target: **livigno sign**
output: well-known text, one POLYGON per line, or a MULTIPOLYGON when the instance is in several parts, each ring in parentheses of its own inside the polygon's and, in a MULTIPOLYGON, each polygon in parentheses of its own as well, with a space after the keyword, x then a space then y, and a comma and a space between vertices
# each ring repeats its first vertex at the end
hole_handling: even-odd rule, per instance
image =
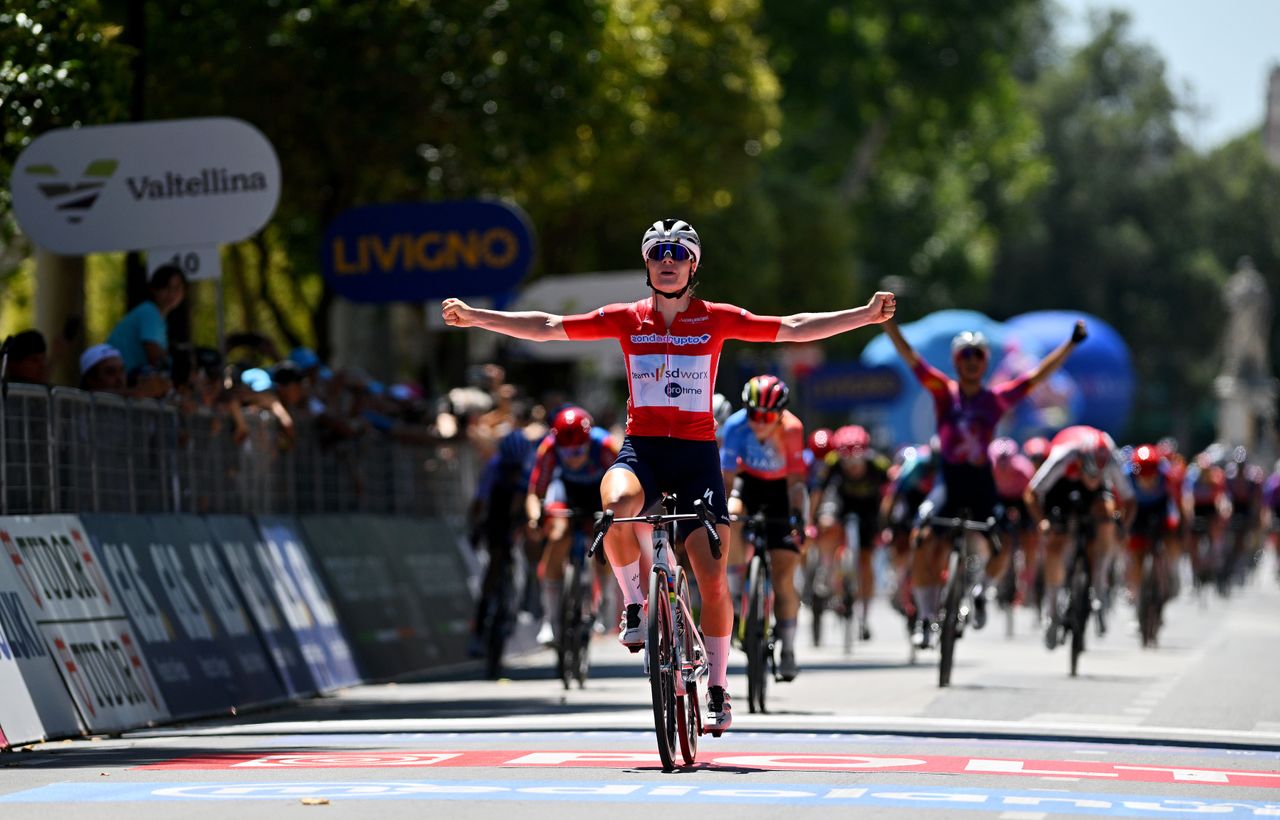
POLYGON ((233 118, 202 118, 52 130, 35 139, 18 158, 10 181, 16 217, 28 238, 47 250, 67 255, 164 247, 202 246, 241 240, 257 232, 270 218, 280 197, 280 166, 270 142, 252 125, 233 118))
POLYGON ((350 300, 362 302, 422 301, 449 296, 489 296, 504 300, 527 273, 532 260, 533 238, 526 215, 516 207, 499 201, 469 200, 436 203, 384 204, 356 208, 338 215, 326 232, 322 254, 324 274, 337 293, 350 300))

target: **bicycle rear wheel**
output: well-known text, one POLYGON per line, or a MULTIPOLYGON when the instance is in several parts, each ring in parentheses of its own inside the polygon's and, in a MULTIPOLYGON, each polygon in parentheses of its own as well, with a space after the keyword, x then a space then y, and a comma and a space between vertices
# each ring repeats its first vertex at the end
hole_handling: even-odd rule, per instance
POLYGON ((939 668, 939 687, 946 687, 950 684, 958 626, 959 615, 963 594, 964 580, 960 577, 965 571, 964 563, 953 551, 950 570, 944 592, 943 603, 944 611, 941 626, 939 668))
POLYGON ((666 572, 656 566, 651 574, 648 604, 648 643, 646 648, 657 746, 664 771, 671 771, 675 769, 674 753, 677 743, 677 727, 674 678, 678 664, 674 642, 674 628, 666 572))
POLYGON ((842 647, 845 655, 852 654, 857 624, 858 596, 859 598, 857 548, 846 547, 840 562, 842 576, 840 589, 843 602, 842 623, 843 628, 842 647))
POLYGON ((1140 634, 1143 648, 1154 647, 1157 641, 1160 605, 1158 584, 1155 575, 1156 569, 1154 557, 1148 553, 1144 560, 1138 607, 1140 634))
POLYGON ((744 637, 744 650, 747 656, 748 702, 750 713, 765 712, 765 699, 768 659, 765 613, 765 594, 764 561, 756 555, 749 564, 747 607, 744 637))
POLYGON ((677 657, 682 661, 679 673, 684 677, 684 694, 677 697, 677 726, 681 758, 686 765, 693 765, 696 760, 698 741, 701 731, 701 709, 696 672, 697 667, 695 631, 697 627, 685 618, 685 612, 692 612, 690 591, 686 574, 681 569, 676 568, 676 606, 673 611, 678 652, 677 657))
POLYGON ((827 608, 829 593, 829 581, 822 565, 820 551, 815 547, 806 552, 806 575, 808 590, 808 600, 812 616, 811 629, 813 645, 815 648, 821 646, 822 630, 822 616, 827 608))

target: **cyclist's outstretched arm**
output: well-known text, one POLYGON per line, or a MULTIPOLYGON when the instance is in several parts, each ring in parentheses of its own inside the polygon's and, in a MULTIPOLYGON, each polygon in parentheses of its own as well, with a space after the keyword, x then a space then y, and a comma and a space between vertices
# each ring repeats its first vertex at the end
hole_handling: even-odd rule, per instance
POLYGON ((914 371, 920 362, 919 356, 902 334, 895 321, 891 320, 884 323, 884 330, 898 353, 908 368, 914 371))
POLYGON ((477 327, 517 338, 535 341, 565 340, 569 339, 563 327, 563 317, 539 311, 513 312, 475 308, 456 298, 450 298, 442 301, 442 316, 447 325, 458 327, 477 327))
POLYGON ((778 318, 782 321, 775 341, 780 342, 809 342, 823 339, 867 325, 884 323, 892 318, 896 309, 896 300, 894 294, 887 292, 877 292, 865 306, 835 312, 794 314, 778 318))
POLYGON ((1029 372, 1027 380, 1030 388, 1034 388, 1052 375, 1066 360, 1073 349, 1088 336, 1084 321, 1077 321, 1071 337, 1060 345, 1043 359, 1038 365, 1029 372))

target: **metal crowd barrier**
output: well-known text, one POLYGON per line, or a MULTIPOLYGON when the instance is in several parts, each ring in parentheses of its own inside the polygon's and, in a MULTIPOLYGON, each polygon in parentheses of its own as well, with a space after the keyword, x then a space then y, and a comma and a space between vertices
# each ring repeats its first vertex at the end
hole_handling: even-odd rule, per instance
POLYGON ((406 443, 371 429, 357 438, 336 438, 312 418, 296 419, 291 436, 268 411, 244 408, 244 435, 238 440, 232 418, 203 408, 184 414, 173 404, 59 387, 50 390, 36 385, 10 384, 0 408, 0 515, 64 512, 191 513, 274 513, 362 512, 462 518, 479 470, 466 442, 406 443))

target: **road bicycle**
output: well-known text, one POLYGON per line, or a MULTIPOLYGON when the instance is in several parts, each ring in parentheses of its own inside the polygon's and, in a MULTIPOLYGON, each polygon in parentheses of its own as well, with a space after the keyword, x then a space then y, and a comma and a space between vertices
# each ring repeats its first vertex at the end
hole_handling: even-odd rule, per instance
POLYGON ((769 680, 779 680, 775 650, 774 627, 774 594, 772 586, 772 568, 766 535, 770 525, 790 525, 790 519, 767 518, 761 513, 751 515, 733 519, 744 521, 743 536, 747 549, 747 562, 746 585, 743 591, 741 608, 741 646, 747 657, 748 703, 750 712, 767 712, 766 697, 769 680))
POLYGON ((973 596, 976 580, 981 570, 983 561, 970 544, 970 535, 976 533, 988 537, 994 555, 1001 549, 994 516, 982 521, 970 519, 966 510, 958 517, 930 517, 927 522, 937 537, 950 537, 950 548, 946 578, 942 594, 942 610, 939 625, 940 636, 939 649, 939 687, 950 686, 956 641, 962 636, 973 608, 973 596))
MULTIPOLYGON (((1070 515, 1070 531, 1073 543, 1073 551, 1067 575, 1068 596, 1065 615, 1062 620, 1064 629, 1071 634, 1069 670, 1071 677, 1077 677, 1079 658, 1085 650, 1088 617, 1101 605, 1095 603, 1092 563, 1089 559, 1087 545, 1096 536, 1096 524, 1092 517, 1088 517, 1082 512, 1076 511, 1070 515)), ((1070 497, 1073 509, 1079 505, 1078 494, 1073 492, 1070 497)), ((1049 602, 1053 606, 1058 606, 1057 602, 1049 602)))
POLYGON ((715 737, 721 733, 703 727, 699 690, 710 672, 704 640, 694 621, 687 573, 673 557, 671 525, 681 521, 699 521, 708 534, 711 553, 719 561, 722 543, 715 528, 715 514, 699 499, 693 502, 693 514, 676 514, 676 496, 667 494, 662 503, 666 513, 619 518, 610 510, 605 511, 598 522, 588 556, 594 556, 601 547, 607 532, 614 523, 646 524, 652 528, 653 561, 646 604, 648 635, 644 649, 646 673, 650 683, 657 746, 664 771, 674 771, 677 751, 686 766, 695 764, 699 736, 709 732, 715 737))
POLYGON ((1158 633, 1162 623, 1162 610, 1169 597, 1169 570, 1164 541, 1166 536, 1161 533, 1153 537, 1149 548, 1143 558, 1142 571, 1137 604, 1140 637, 1143 649, 1157 647, 1158 633))
POLYGON ((806 599, 812 615, 811 630, 814 648, 821 646, 824 618, 826 611, 832 611, 840 618, 843 626, 842 645, 846 654, 851 653, 856 622, 857 584, 857 555, 860 534, 857 513, 851 513, 844 518, 846 542, 837 549, 834 565, 829 566, 823 561, 820 549, 807 550, 805 564, 806 599))
POLYGON ((551 512, 550 515, 561 515, 570 518, 571 544, 565 568, 559 614, 556 668, 565 690, 576 680, 578 688, 584 688, 589 672, 589 647, 598 616, 598 609, 594 574, 587 559, 588 541, 584 525, 591 514, 578 509, 565 512, 551 512))

